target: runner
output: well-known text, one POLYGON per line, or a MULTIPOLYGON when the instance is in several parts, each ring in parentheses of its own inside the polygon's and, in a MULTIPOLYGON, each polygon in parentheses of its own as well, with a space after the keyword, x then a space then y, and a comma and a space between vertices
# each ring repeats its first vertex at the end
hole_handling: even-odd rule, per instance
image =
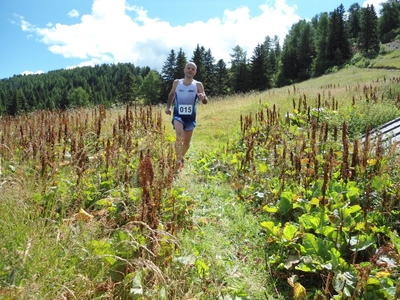
POLYGON ((171 107, 174 101, 174 104, 172 121, 176 134, 176 141, 175 146, 177 165, 178 170, 182 169, 184 165, 184 157, 190 146, 190 142, 192 137, 193 131, 196 125, 196 105, 199 99, 204 104, 208 104, 208 99, 205 93, 204 88, 202 83, 193 79, 197 71, 197 67, 195 63, 189 62, 185 65, 184 71, 185 77, 181 79, 175 79, 168 97, 167 106, 165 112, 166 114, 171 115, 171 107))

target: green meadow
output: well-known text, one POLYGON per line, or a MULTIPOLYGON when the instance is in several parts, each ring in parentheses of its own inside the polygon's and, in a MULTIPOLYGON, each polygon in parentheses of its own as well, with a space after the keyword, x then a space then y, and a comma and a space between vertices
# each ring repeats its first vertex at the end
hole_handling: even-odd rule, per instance
POLYGON ((174 131, 163 107, 130 107, 108 110, 101 108, 60 112, 39 112, 0 120, 0 190, 0 299, 330 299, 398 299, 400 295, 399 277, 400 271, 400 217, 399 155, 397 144, 385 144, 378 139, 361 142, 362 135, 400 115, 400 82, 399 51, 394 51, 373 60, 369 69, 349 66, 318 78, 277 89, 211 99, 207 105, 198 105, 197 124, 183 171, 175 173, 174 131))

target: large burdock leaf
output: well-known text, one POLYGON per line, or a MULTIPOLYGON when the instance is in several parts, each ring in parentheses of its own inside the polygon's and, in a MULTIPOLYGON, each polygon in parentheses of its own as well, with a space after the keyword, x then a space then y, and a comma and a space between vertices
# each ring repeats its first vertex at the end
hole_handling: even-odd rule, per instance
POLYGON ((302 254, 304 254, 313 256, 318 255, 319 255, 320 251, 320 244, 317 238, 312 234, 307 233, 307 234, 304 235, 302 244, 304 248, 305 253, 302 254))
POLYGON ((354 292, 357 282, 357 275, 356 273, 350 270, 349 271, 343 272, 340 271, 336 273, 333 284, 334 285, 334 289, 338 292, 343 291, 343 292, 347 297, 351 297, 354 292))
POLYGON ((350 239, 351 250, 354 251, 361 251, 366 249, 376 244, 376 240, 374 236, 370 235, 361 235, 361 234, 358 236, 352 236, 350 239))
POLYGON ((280 222, 277 227, 274 223, 275 222, 268 221, 264 221, 260 223, 262 224, 261 225, 266 231, 267 236, 277 237, 280 236, 281 226, 280 222))
POLYGON ((283 235, 282 237, 287 241, 292 241, 294 238, 297 232, 297 227, 292 224, 288 223, 286 223, 284 228, 283 231, 283 235))
POLYGON ((292 206, 292 198, 293 194, 290 192, 283 192, 281 195, 279 203, 279 212, 283 215, 285 215, 291 210, 292 206))

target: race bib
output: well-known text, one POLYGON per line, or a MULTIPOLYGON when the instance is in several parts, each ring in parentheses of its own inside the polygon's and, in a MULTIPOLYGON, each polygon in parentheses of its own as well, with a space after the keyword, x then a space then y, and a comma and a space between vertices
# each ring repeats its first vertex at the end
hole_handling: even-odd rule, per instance
POLYGON ((191 105, 179 105, 178 108, 179 110, 179 114, 182 115, 191 115, 193 112, 193 106, 191 105))

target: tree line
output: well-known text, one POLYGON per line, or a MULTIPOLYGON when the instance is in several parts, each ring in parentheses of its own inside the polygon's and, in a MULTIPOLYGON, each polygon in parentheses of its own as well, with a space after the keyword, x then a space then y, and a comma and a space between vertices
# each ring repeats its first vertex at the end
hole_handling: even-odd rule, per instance
POLYGON ((239 44, 232 49, 230 62, 226 62, 222 59, 216 61, 211 50, 199 45, 194 50, 190 59, 182 49, 170 51, 161 71, 152 70, 148 67, 138 67, 131 63, 105 64, 92 67, 84 67, 66 70, 57 70, 38 75, 16 75, 7 79, 0 80, 0 115, 14 115, 35 110, 54 109, 65 109, 77 107, 86 107, 100 104, 106 107, 129 103, 157 104, 165 102, 174 79, 184 77, 183 68, 188 61, 194 61, 198 67, 195 79, 203 82, 208 95, 218 97, 236 93, 245 93, 251 91, 261 91, 294 83, 319 76, 350 63, 352 58, 356 55, 366 58, 372 58, 378 55, 382 44, 389 42, 400 37, 400 0, 389 0, 383 4, 378 17, 373 4, 362 7, 357 3, 352 4, 346 12, 342 4, 329 13, 325 12, 316 15, 311 21, 301 20, 292 26, 281 45, 278 37, 266 36, 264 42, 256 45, 249 59, 247 53, 239 44))

